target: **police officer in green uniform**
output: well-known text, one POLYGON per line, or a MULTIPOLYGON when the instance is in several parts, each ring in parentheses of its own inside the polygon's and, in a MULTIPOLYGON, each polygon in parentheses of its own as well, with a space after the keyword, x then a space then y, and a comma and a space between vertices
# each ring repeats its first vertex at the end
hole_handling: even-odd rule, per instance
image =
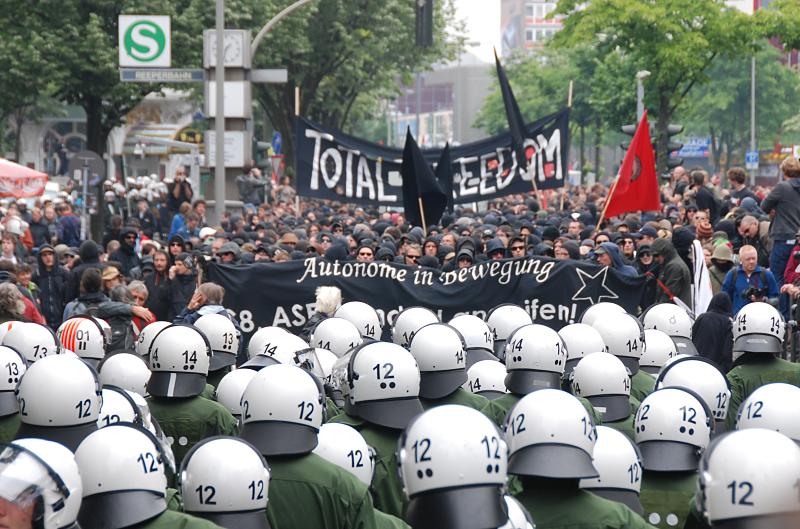
POLYGON ((404 517, 414 529, 478 529, 499 527, 508 522, 503 490, 506 481, 507 461, 506 446, 498 429, 489 419, 473 409, 457 405, 444 405, 430 409, 412 421, 403 434, 397 448, 401 477, 410 501, 404 517))
POLYGON ((509 448, 508 472, 520 477, 523 490, 515 496, 530 513, 538 529, 584 528, 623 529, 646 529, 651 528, 642 518, 625 505, 598 496, 579 488, 579 480, 599 476, 591 460, 597 435, 595 427, 585 408, 574 396, 560 390, 544 389, 524 396, 511 411, 506 424, 506 432, 509 448))
POLYGON ((701 398, 691 390, 679 388, 664 388, 655 391, 642 401, 636 415, 634 424, 636 442, 642 454, 644 473, 640 496, 644 511, 644 518, 653 525, 665 529, 684 526, 696 488, 698 462, 703 451, 708 445, 711 433, 712 414, 701 398))
POLYGON ((14 438, 39 438, 59 442, 73 451, 84 438, 98 428, 98 420, 101 404, 101 389, 97 373, 91 367, 76 356, 61 354, 44 357, 30 366, 21 378, 17 390, 17 396, 20 408, 19 414, 21 424, 14 438))
MULTIPOLYGON (((318 446, 313 450, 315 454, 347 471, 353 475, 367 487, 371 486, 374 470, 374 459, 372 455, 373 449, 369 447, 361 434, 352 427, 342 423, 326 423, 321 426, 318 436, 318 446)), ((376 509, 374 513, 377 527, 383 529, 410 529, 409 525, 400 518, 384 513, 376 509)))
POLYGON ((635 444, 624 434, 615 429, 605 426, 597 426, 597 437, 593 451, 593 464, 598 472, 597 478, 586 478, 581 480, 579 484, 581 489, 590 491, 601 497, 624 504, 641 516, 644 512, 639 497, 641 488, 642 472, 641 456, 635 444))
POLYGON ((777 356, 782 349, 785 331, 785 324, 779 312, 769 304, 758 302, 746 304, 737 314, 733 323, 734 344, 733 349, 734 361, 732 369, 726 374, 731 386, 731 400, 726 421, 729 428, 733 427, 741 403, 757 388, 770 383, 782 382, 800 387, 800 365, 783 360, 777 356))
MULTIPOLYGON (((567 353, 559 334, 545 325, 529 324, 519 328, 510 335, 506 343, 506 351, 504 355, 507 373, 504 383, 509 393, 489 402, 482 411, 500 426, 504 423, 507 413, 523 396, 541 389, 560 388, 567 353)), ((582 403, 593 418, 599 420, 599 416, 590 403, 583 398, 582 403)))
POLYGON ((509 303, 505 303, 497 306, 490 310, 486 317, 486 322, 492 334, 493 340, 494 355, 501 361, 505 361, 506 346, 511 335, 519 328, 533 323, 530 315, 521 307, 517 305, 509 303))
POLYGON ((443 323, 431 323, 418 330, 411 341, 409 350, 419 365, 421 378, 419 396, 425 410, 438 406, 449 404, 455 404, 467 406, 477 410, 483 409, 489 402, 486 398, 463 389, 462 385, 467 381, 467 373, 465 367, 466 355, 465 344, 462 336, 455 328, 443 323))
POLYGON ((19 406, 15 392, 17 385, 27 368, 27 360, 12 347, 0 345, 0 365, 5 366, 6 371, 0 379, 0 443, 8 443, 13 439, 20 425, 19 406))
POLYGON ((34 528, 49 529, 78 529, 77 518, 81 503, 82 481, 73 453, 61 444, 43 439, 19 439, 7 444, 0 445, 0 505, 2 505, 2 526, 14 529, 34 528))
POLYGON ((468 371, 475 363, 482 361, 489 360, 497 361, 493 346, 494 340, 492 331, 484 321, 475 315, 463 314, 450 319, 449 324, 461 334, 464 340, 466 355, 466 362, 465 366, 468 371))
MULTIPOLYGON (((233 322, 225 315, 218 313, 209 313, 198 318, 194 324, 208 339, 211 349, 211 354, 207 384, 215 388, 223 377, 227 374, 236 363, 237 357, 240 351, 240 334, 233 322)), ((213 392, 211 397, 203 396, 207 398, 213 398, 213 392)))
POLYGON ((467 369, 467 380, 462 387, 489 400, 494 400, 506 395, 508 391, 505 385, 506 370, 504 364, 495 359, 491 360, 482 360, 475 363, 467 369))
POLYGON ((797 527, 797 521, 800 517, 800 502, 798 498, 797 481, 800 474, 800 448, 790 439, 779 433, 763 429, 746 429, 721 436, 712 443, 701 464, 699 489, 703 491, 699 508, 710 527, 723 529, 742 528, 777 529, 797 527))
POLYGON ((344 394, 344 413, 332 419, 334 423, 340 422, 356 428, 375 452, 375 472, 371 489, 376 509, 391 515, 402 518, 406 503, 397 472, 396 448, 399 436, 412 418, 424 410, 419 400, 420 374, 416 361, 410 353, 398 345, 385 342, 373 342, 363 344, 341 359, 347 362, 346 380, 339 383, 344 394))
POLYGON ((180 486, 185 512, 213 522, 227 529, 270 529, 266 514, 270 476, 270 471, 262 455, 249 443, 233 437, 219 436, 199 442, 185 457, 179 473, 180 486))
POLYGON ((621 361, 613 355, 603 352, 593 352, 583 357, 574 368, 572 375, 572 391, 575 396, 586 398, 601 415, 604 425, 615 429, 626 435, 632 442, 634 438, 633 417, 638 404, 630 395, 631 384, 627 369, 621 361))
POLYGON ((640 317, 644 329, 660 330, 670 336, 674 343, 679 354, 694 356, 699 355, 692 340, 692 329, 694 321, 684 309, 673 303, 661 303, 649 307, 640 317))
POLYGON ((198 441, 216 435, 237 435, 237 421, 223 405, 200 396, 205 387, 210 358, 210 348, 206 336, 195 327, 184 324, 172 324, 161 331, 153 340, 150 350, 150 367, 152 374, 147 386, 149 394, 148 403, 152 415, 157 419, 167 438, 172 440, 172 448, 178 465, 186 454, 198 441))
POLYGON ((83 482, 83 499, 78 517, 82 529, 121 529, 134 526, 138 529, 221 529, 216 524, 190 515, 168 510, 166 498, 167 484, 163 457, 158 440, 147 430, 131 424, 117 423, 103 428, 89 435, 76 450, 75 457, 83 482))
POLYGON ((318 431, 323 422, 325 397, 322 384, 311 374, 300 368, 283 364, 266 366, 259 371, 248 385, 242 397, 242 438, 252 444, 269 462, 271 478, 268 494, 267 518, 272 528, 289 529, 314 528, 318 529, 375 528, 375 517, 368 489, 352 475, 311 452, 318 445, 318 431))
POLYGON ((678 350, 675 341, 663 331, 655 329, 645 329, 644 334, 646 346, 639 361, 639 370, 655 378, 657 378, 661 368, 672 358, 678 355, 678 350))
POLYGON ((215 400, 229 411, 238 422, 241 417, 241 398, 248 384, 256 374, 258 370, 246 369, 236 369, 225 375, 220 381, 216 388, 215 396, 215 400))
POLYGON ((607 347, 607 351, 620 359, 631 374, 631 394, 636 400, 641 402, 649 393, 653 391, 655 382, 653 378, 645 373, 640 372, 639 361, 645 347, 644 334, 640 321, 629 314, 615 313, 594 320, 593 326, 601 335, 607 347))
POLYGON ((693 391, 700 397, 711 412, 714 423, 712 430, 712 436, 720 435, 726 430, 725 422, 730 402, 730 392, 728 380, 710 360, 699 356, 680 356, 682 357, 670 360, 662 369, 656 381, 656 388, 671 387, 686 388, 693 391))
POLYGON ((583 323, 574 323, 562 327, 558 332, 567 350, 567 360, 566 360, 562 386, 566 391, 570 391, 570 377, 575 367, 582 358, 590 353, 606 351, 606 346, 599 332, 590 325, 583 323))

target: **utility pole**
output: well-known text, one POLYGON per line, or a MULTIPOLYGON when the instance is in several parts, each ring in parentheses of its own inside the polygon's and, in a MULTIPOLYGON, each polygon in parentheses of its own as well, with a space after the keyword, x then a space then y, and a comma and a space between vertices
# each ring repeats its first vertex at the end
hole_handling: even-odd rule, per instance
MULTIPOLYGON (((751 59, 751 98, 750 121, 750 151, 754 153, 757 149, 756 140, 756 58, 754 54, 751 59)), ((757 169, 750 169, 750 185, 755 186, 755 181, 757 169)))
POLYGON ((216 0, 216 51, 215 80, 216 85, 215 102, 215 171, 214 190, 216 222, 220 222, 226 207, 226 175, 224 159, 225 145, 225 122, 224 99, 225 67, 224 55, 225 51, 224 40, 224 0, 216 0))

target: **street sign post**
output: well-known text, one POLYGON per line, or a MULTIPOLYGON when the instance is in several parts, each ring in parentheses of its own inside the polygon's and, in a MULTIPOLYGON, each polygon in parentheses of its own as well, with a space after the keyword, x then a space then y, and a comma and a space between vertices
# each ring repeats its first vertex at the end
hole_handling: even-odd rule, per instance
POLYGON ((120 68, 120 80, 124 82, 155 83, 176 83, 203 82, 205 79, 205 72, 201 69, 176 69, 154 68, 120 68))
POLYGON ((746 165, 746 169, 750 170, 754 170, 758 169, 759 165, 759 151, 747 151, 745 158, 746 165))
POLYGON ((161 15, 120 15, 118 20, 119 34, 119 67, 167 68, 171 67, 171 34, 170 17, 161 15))

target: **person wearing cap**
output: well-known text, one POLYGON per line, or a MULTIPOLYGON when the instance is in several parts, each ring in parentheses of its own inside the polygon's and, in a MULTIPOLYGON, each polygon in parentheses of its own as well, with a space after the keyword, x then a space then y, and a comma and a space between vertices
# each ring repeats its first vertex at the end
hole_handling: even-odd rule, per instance
POLYGON ((638 236, 637 247, 645 245, 652 245, 653 242, 658 236, 656 229, 649 225, 644 225, 637 233, 638 236))
POLYGON ((612 268, 626 276, 636 277, 638 273, 635 268, 625 263, 620 253, 619 248, 616 244, 609 242, 603 242, 594 251, 595 256, 598 264, 612 268))
POLYGON ((39 293, 39 301, 41 312, 50 327, 57 328, 61 324, 65 301, 64 296, 66 283, 68 279, 68 273, 56 259, 54 249, 50 244, 41 245, 37 259, 38 265, 32 279, 38 287, 39 293))
POLYGON ((109 293, 113 288, 121 284, 122 284, 122 276, 118 269, 114 266, 108 266, 102 271, 103 289, 104 293, 109 293))

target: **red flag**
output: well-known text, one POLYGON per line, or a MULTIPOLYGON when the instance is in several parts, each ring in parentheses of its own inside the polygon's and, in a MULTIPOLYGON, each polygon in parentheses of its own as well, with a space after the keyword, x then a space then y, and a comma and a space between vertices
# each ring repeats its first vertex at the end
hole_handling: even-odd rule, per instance
POLYGON ((605 211, 605 217, 609 218, 625 213, 639 211, 652 211, 661 209, 658 183, 655 165, 655 157, 650 137, 646 110, 638 126, 621 165, 616 186, 609 197, 605 211))

